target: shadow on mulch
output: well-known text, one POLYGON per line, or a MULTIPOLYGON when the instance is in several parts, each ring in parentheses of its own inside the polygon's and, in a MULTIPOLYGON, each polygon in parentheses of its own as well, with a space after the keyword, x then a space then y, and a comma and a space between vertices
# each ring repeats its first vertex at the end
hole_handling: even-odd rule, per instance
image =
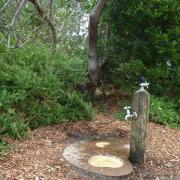
POLYGON ((65 126, 64 129, 66 132, 67 136, 74 138, 80 138, 97 137, 129 137, 129 131, 127 130, 125 130, 119 127, 115 127, 114 128, 113 123, 106 123, 108 124, 102 122, 101 125, 100 125, 95 122, 94 126, 93 123, 94 122, 88 123, 78 122, 80 123, 73 123, 65 126))

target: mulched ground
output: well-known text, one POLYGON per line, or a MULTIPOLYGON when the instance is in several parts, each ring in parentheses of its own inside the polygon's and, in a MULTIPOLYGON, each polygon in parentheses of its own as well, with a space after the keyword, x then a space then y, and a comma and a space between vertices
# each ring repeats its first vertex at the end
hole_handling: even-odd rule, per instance
MULTIPOLYGON (((113 118, 114 112, 118 111, 117 107, 113 108, 110 105, 108 112, 104 113, 100 113, 90 122, 82 122, 59 125, 40 128, 32 132, 32 137, 29 139, 17 141, 13 141, 13 150, 8 153, 4 158, 0 160, 0 180, 25 180, 30 179, 41 180, 39 179, 51 180, 80 179, 79 177, 75 178, 71 167, 62 157, 63 150, 67 145, 80 139, 83 137, 95 135, 98 136, 125 136, 129 137, 130 133, 130 122, 118 121, 113 118)), ((147 163, 142 166, 135 166, 133 175, 129 178, 132 180, 143 180, 148 179, 153 180, 176 180, 180 179, 180 131, 153 123, 149 123, 148 144, 148 156, 147 163)))

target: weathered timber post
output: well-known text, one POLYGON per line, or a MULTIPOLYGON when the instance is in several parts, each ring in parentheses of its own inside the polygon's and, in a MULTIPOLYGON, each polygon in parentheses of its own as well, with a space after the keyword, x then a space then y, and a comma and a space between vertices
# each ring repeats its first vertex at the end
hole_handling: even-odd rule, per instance
POLYGON ((140 84, 141 88, 133 94, 133 103, 132 107, 135 114, 136 112, 137 117, 132 119, 132 125, 131 136, 130 149, 129 160, 133 163, 141 164, 146 162, 146 154, 147 134, 147 129, 149 120, 149 116, 150 96, 148 92, 148 91, 145 90, 144 87, 148 87, 149 84, 147 83, 142 83, 140 84))

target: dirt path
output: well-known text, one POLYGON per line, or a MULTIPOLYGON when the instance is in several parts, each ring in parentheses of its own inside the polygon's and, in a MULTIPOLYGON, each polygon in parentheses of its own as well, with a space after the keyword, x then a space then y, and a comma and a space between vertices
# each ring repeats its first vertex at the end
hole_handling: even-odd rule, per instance
MULTIPOLYGON (((14 150, 7 155, 4 159, 0 160, 0 180, 15 180, 38 179, 37 176, 42 176, 46 180, 64 180, 71 171, 71 166, 63 159, 62 154, 63 150, 68 144, 73 142, 84 136, 94 135, 101 136, 125 136, 129 137, 130 129, 130 122, 117 121, 113 119, 112 112, 108 113, 100 113, 92 122, 82 122, 41 128, 32 132, 32 138, 27 140, 17 141, 13 142, 14 150)), ((170 180, 168 179, 178 180, 180 176, 180 131, 152 123, 150 123, 148 137, 148 159, 146 165, 139 167, 135 165, 134 173, 130 179, 137 180, 151 179, 160 180, 170 180)))

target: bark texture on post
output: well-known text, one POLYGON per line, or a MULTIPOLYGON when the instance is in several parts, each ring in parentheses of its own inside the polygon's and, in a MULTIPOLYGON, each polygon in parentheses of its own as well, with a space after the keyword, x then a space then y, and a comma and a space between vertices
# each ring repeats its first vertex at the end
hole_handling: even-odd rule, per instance
POLYGON ((133 111, 137 113, 137 118, 132 120, 131 140, 130 147, 130 153, 129 160, 133 163, 141 164, 146 162, 146 153, 147 135, 147 130, 149 119, 149 111, 150 97, 149 93, 145 90, 139 89, 141 90, 136 91, 133 96, 133 111))
POLYGON ((89 93, 93 96, 95 92, 97 86, 97 82, 99 77, 100 68, 101 68, 97 58, 97 49, 98 31, 98 26, 102 12, 108 1, 109 0, 99 0, 97 3, 97 4, 89 18, 89 41, 88 58, 88 68, 90 84, 89 93))

